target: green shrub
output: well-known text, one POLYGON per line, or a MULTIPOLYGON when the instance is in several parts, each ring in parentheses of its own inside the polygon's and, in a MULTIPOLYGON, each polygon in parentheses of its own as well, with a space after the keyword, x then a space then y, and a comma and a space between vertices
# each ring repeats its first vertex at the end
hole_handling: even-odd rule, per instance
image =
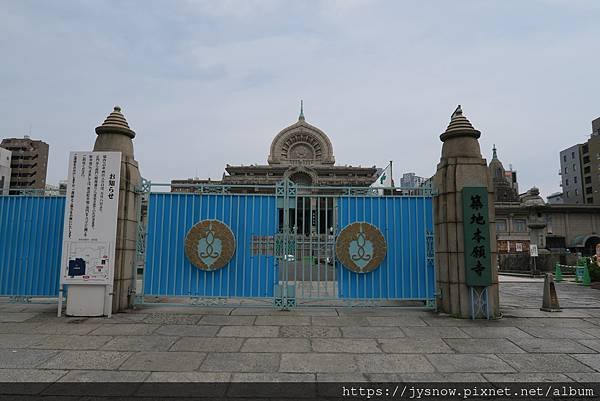
POLYGON ((586 260, 588 269, 590 276, 590 278, 592 282, 596 282, 600 281, 600 267, 596 262, 596 261, 591 258, 587 258, 586 260))

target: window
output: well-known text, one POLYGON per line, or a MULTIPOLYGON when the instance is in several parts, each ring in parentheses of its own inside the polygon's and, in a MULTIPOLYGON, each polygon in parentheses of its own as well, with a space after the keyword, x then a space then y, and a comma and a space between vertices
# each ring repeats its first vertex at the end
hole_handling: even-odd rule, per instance
POLYGON ((584 174, 588 174, 592 171, 591 170, 590 166, 588 166, 584 168, 584 174))
POLYGON ((586 202, 589 204, 593 203, 593 197, 589 198, 587 198, 586 202))
POLYGON ((572 159, 575 159, 575 152, 571 152, 572 159))
POLYGON ((569 195, 569 191, 566 192, 566 197, 567 197, 571 196, 569 195))
POLYGON ((567 160, 567 156, 565 155, 567 154, 563 155, 563 161, 566 162, 567 160))
POLYGON ((576 171, 576 164, 574 164, 572 165, 573 171, 576 171))
POLYGON ((568 167, 565 167, 564 172, 565 174, 568 173, 568 167))
POLYGON ((593 192, 592 187, 587 187, 586 190, 586 194, 592 194, 593 192))
POLYGON ((569 180, 567 177, 566 182, 566 186, 569 186, 569 180))
POLYGON ((575 189, 575 196, 578 196, 579 194, 578 189, 575 189))
POLYGON ((577 181, 577 176, 575 176, 573 177, 573 181, 575 184, 579 181, 577 181))
POLYGON ((506 232, 507 230, 507 223, 505 219, 498 219, 496 222, 496 230, 499 232, 506 232))
POLYGON ((589 156, 585 156, 583 159, 583 163, 585 164, 590 162, 589 156))
MULTIPOLYGON (((591 176, 586 176, 584 180, 585 184, 591 184, 591 176)), ((600 175, 599 173, 598 178, 600 181, 600 175)))
POLYGON ((525 219, 516 219, 513 221, 514 227, 514 231, 519 232, 527 232, 526 221, 525 219))

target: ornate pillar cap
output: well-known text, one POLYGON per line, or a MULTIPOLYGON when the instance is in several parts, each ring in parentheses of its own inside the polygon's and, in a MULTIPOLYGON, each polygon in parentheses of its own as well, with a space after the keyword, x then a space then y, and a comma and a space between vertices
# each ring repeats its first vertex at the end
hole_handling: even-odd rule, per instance
POLYGON ((110 113, 105 120, 102 125, 98 126, 95 130, 97 135, 106 134, 121 134, 133 139, 135 136, 135 132, 131 130, 125 118, 121 112, 121 106, 115 106, 113 112, 110 113))
POLYGON ((460 104, 458 106, 451 116, 451 120, 445 132, 440 135, 440 140, 443 142, 451 138, 464 137, 472 137, 478 139, 481 135, 480 131, 474 129, 474 128, 468 119, 464 116, 460 104))

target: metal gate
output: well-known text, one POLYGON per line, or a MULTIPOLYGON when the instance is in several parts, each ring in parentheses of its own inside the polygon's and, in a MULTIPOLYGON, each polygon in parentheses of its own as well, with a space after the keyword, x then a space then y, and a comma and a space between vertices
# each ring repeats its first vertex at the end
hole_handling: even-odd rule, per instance
POLYGON ((145 182, 143 192, 146 206, 139 210, 138 250, 142 287, 138 292, 138 302, 187 302, 194 304, 252 305, 267 304, 282 309, 292 308, 298 305, 324 305, 373 302, 399 305, 398 301, 415 301, 434 308, 435 286, 433 240, 432 199, 428 189, 412 189, 408 190, 335 187, 301 187, 285 179, 274 186, 225 186, 219 185, 171 186, 171 192, 152 192, 150 188, 170 185, 145 182))

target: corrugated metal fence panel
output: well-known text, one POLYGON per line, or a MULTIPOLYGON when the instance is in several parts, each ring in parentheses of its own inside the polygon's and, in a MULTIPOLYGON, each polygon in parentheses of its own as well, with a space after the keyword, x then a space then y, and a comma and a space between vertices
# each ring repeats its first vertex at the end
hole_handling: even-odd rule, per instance
POLYGON ((251 242, 253 236, 273 236, 277 229, 275 196, 248 195, 151 193, 149 201, 146 250, 146 262, 144 274, 144 294, 163 296, 234 297, 269 297, 273 295, 274 285, 276 278, 273 256, 252 255, 251 242), (184 246, 186 233, 197 223, 206 219, 217 219, 228 225, 234 233, 236 244, 236 252, 227 266, 208 273, 192 265, 185 255, 184 246))
POLYGON ((58 297, 62 244, 65 197, 21 196, 0 196, 0 296, 27 296, 36 297, 41 296, 58 297))
POLYGON ((432 197, 342 197, 338 199, 340 229, 351 223, 363 221, 374 225, 379 228, 387 242, 387 254, 380 267, 369 273, 355 273, 347 269, 337 261, 339 293, 340 298, 367 299, 398 299, 425 300, 434 298, 435 285, 434 266, 427 262, 427 254, 426 231, 433 231, 432 197))

